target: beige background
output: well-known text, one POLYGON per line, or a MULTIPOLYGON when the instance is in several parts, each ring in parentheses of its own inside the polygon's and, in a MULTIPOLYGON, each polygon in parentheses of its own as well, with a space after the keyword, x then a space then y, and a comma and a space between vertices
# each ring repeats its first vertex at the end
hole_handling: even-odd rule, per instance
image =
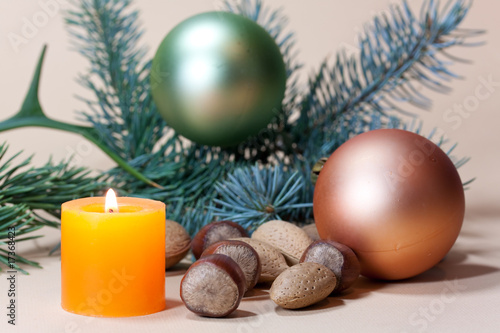
MULTIPOLYGON (((471 48, 454 48, 451 53, 471 60, 472 64, 458 64, 452 68, 465 78, 450 82, 453 91, 446 95, 425 93, 434 97, 434 104, 431 111, 418 111, 425 120, 425 129, 438 128, 453 142, 459 142, 456 156, 468 156, 472 158, 468 164, 459 170, 463 180, 478 177, 466 194, 468 210, 498 209, 500 196, 500 176, 498 171, 500 164, 500 138, 498 127, 500 119, 500 86, 493 87, 493 91, 486 97, 482 97, 487 91, 482 87, 481 78, 500 82, 500 23, 497 16, 500 6, 498 1, 476 0, 462 27, 485 29, 489 32, 480 39, 487 41, 486 46, 471 48), (454 105, 461 105, 466 112, 462 115, 453 111, 454 105), (467 110, 464 105, 475 100, 480 102, 467 110), (482 100, 475 98, 478 88, 482 100)), ((72 50, 61 17, 61 9, 68 7, 67 0, 14 1, 2 0, 0 4, 0 48, 1 52, 0 73, 0 91, 2 104, 0 120, 15 113, 21 102, 31 78, 32 72, 43 44, 49 45, 43 72, 40 95, 43 107, 50 117, 75 123, 75 111, 85 107, 74 95, 85 95, 86 91, 75 82, 76 75, 85 70, 87 64, 81 56, 72 50), (15 50, 7 37, 13 33, 20 35, 26 20, 31 20, 45 10, 41 4, 54 2, 59 10, 28 39, 15 50)), ((305 65, 302 74, 303 80, 328 54, 331 58, 342 45, 351 51, 355 51, 357 33, 374 14, 386 11, 391 1, 384 0, 324 1, 319 0, 307 1, 268 0, 267 3, 277 7, 282 6, 290 21, 290 26, 296 33, 298 50, 305 65)), ((0 133, 0 141, 8 140, 11 147, 11 153, 23 149, 29 154, 36 153, 35 161, 42 164, 51 156, 58 160, 77 153, 77 162, 99 170, 107 169, 113 163, 96 148, 77 136, 48 129, 30 128, 0 133)), ((164 36, 175 24, 196 13, 219 8, 220 1, 161 1, 143 0, 136 2, 142 11, 141 20, 146 31, 142 42, 148 45, 150 57, 164 36)), ((422 1, 411 1, 415 8, 419 7, 422 1)))
MULTIPOLYGON (((453 49, 451 53, 471 60, 472 64, 457 64, 452 68, 465 79, 450 82, 453 89, 448 95, 426 94, 433 96, 434 104, 430 112, 420 111, 427 131, 436 126, 453 142, 458 142, 457 156, 471 156, 471 161, 459 170, 463 180, 478 177, 466 193, 467 209, 464 228, 448 259, 423 275, 410 281, 385 285, 362 279, 348 295, 329 301, 307 311, 289 312, 275 308, 263 293, 243 302, 242 311, 225 321, 216 321, 195 317, 188 313, 178 300, 178 285, 182 269, 167 276, 167 295, 169 310, 144 319, 115 321, 105 320, 92 320, 64 313, 59 307, 59 257, 46 257, 46 250, 58 241, 58 231, 46 230, 48 236, 34 244, 39 250, 28 256, 41 262, 45 270, 31 270, 31 277, 19 277, 20 289, 20 332, 68 332, 74 322, 80 332, 178 331, 235 332, 272 331, 300 332, 318 325, 318 332, 327 327, 339 332, 373 331, 396 332, 419 332, 425 323, 426 330, 443 332, 498 331, 497 312, 498 307, 500 251, 498 244, 500 207, 500 136, 499 131, 500 113, 500 21, 498 17, 500 2, 495 0, 476 0, 462 27, 486 29, 488 33, 481 38, 488 43, 482 47, 453 49), (419 325, 410 319, 421 319, 419 313, 439 305, 440 295, 450 296, 450 284, 458 279, 456 297, 434 316, 419 325), (479 103, 462 115, 451 113, 455 105, 464 107, 472 100, 479 103), (483 81, 489 79, 498 83, 487 96, 483 81)), ((84 71, 88 64, 75 52, 70 50, 69 40, 64 28, 59 10, 23 45, 16 51, 8 41, 9 33, 20 34, 25 20, 30 20, 44 10, 42 4, 51 0, 29 1, 0 0, 0 95, 1 101, 0 120, 14 114, 21 103, 43 44, 49 44, 41 85, 41 101, 46 112, 50 117, 75 123, 75 111, 84 107, 74 96, 86 93, 74 80, 78 73, 84 71)), ((297 45, 304 63, 303 78, 327 55, 332 56, 341 45, 355 51, 355 35, 374 14, 385 11, 392 1, 382 0, 323 1, 319 0, 300 1, 266 0, 272 6, 283 6, 297 37, 297 45)), ((11 146, 10 154, 23 149, 26 155, 34 153, 37 165, 46 162, 50 156, 58 160, 75 153, 81 164, 101 171, 114 164, 105 156, 78 136, 46 129, 29 128, 0 133, 0 142, 7 140, 11 146)), ((135 2, 142 12, 141 19, 146 29, 143 42, 150 47, 150 57, 166 33, 176 24, 193 14, 218 8, 219 1, 163 1, 143 0, 135 2)), ((2 277, 0 285, 1 301, 6 287, 2 277)), ((64 0, 58 0, 60 9, 68 6, 64 0)), ((417 8, 422 1, 410 1, 417 8)))

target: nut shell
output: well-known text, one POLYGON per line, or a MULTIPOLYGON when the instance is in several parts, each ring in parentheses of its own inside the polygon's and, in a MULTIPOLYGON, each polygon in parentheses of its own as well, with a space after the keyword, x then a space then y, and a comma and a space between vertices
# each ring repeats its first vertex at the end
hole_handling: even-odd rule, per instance
POLYGON ((166 220, 166 241, 165 256, 166 270, 176 264, 185 257, 189 250, 191 245, 191 239, 189 235, 182 225, 174 221, 166 220))
POLYGON ((299 227, 289 222, 274 220, 263 224, 256 229, 252 235, 252 239, 260 240, 268 243, 280 250, 290 266, 298 263, 304 251, 313 241, 306 233, 306 232, 299 227))
POLYGON ((261 273, 258 280, 258 283, 265 283, 274 281, 283 271, 289 267, 286 262, 285 258, 278 249, 267 243, 259 240, 253 239, 247 237, 245 238, 236 238, 235 240, 243 241, 253 247, 258 254, 260 259, 261 265, 261 273))
POLYGON ((343 244, 328 240, 319 240, 314 242, 305 250, 300 262, 315 262, 323 265, 329 268, 335 275, 337 279, 337 283, 334 292, 337 293, 349 288, 358 278, 360 274, 360 264, 354 252, 350 248, 343 244))
POLYGON ((223 317, 228 315, 234 311, 239 305, 245 290, 245 280, 244 273, 236 262, 229 257, 221 254, 213 254, 200 259, 191 265, 181 281, 180 290, 180 296, 186 307, 197 315, 209 317, 223 317))
POLYGON ((320 237, 315 223, 310 223, 312 224, 308 224, 302 227, 302 231, 303 229, 309 237, 314 241, 322 239, 320 237))
POLYGON ((289 268, 280 274, 273 283, 270 290, 270 297, 278 306, 288 309, 296 309, 308 306, 318 302, 326 298, 333 290, 336 284, 336 277, 330 269, 320 264, 311 262, 303 262, 289 268))
POLYGON ((200 258, 203 251, 211 245, 219 241, 226 240, 231 238, 244 237, 248 237, 247 231, 240 225, 234 222, 230 221, 216 221, 203 226, 193 238, 191 245, 191 247, 193 254, 196 259, 200 258))
POLYGON ((237 240, 224 240, 213 244, 210 246, 202 253, 201 258, 213 254, 221 254, 226 255, 233 259, 240 267, 245 275, 246 285, 245 291, 252 289, 258 282, 262 269, 259 255, 253 247, 247 243, 237 240))

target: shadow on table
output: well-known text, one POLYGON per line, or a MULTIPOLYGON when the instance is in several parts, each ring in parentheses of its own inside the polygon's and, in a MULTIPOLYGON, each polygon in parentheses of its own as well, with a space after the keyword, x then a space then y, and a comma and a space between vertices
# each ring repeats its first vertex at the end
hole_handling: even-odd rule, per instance
POLYGON ((496 206, 487 205, 483 206, 467 207, 465 214, 465 221, 472 220, 485 219, 483 218, 494 219, 496 218, 497 221, 500 221, 500 207, 496 206))
POLYGON ((260 284, 258 285, 252 289, 246 292, 243 298, 243 301, 247 302, 248 301, 256 301, 269 299, 269 291, 270 285, 262 285, 260 284))
POLYGON ((452 250, 443 260, 434 267, 423 273, 415 277, 398 281, 376 281, 370 282, 369 286, 376 286, 379 282, 378 290, 383 293, 406 294, 437 294, 442 293, 444 288, 454 286, 464 293, 490 288, 500 283, 500 268, 484 264, 465 262, 467 258, 467 254, 457 251, 452 250))
POLYGON ((343 300, 338 297, 334 297, 330 296, 323 300, 310 306, 298 309, 292 309, 294 310, 286 309, 282 308, 276 305, 274 310, 277 315, 282 316, 291 316, 295 317, 303 315, 306 316, 312 313, 319 313, 328 311, 332 311, 333 309, 342 307, 345 304, 343 300))
POLYGON ((167 277, 182 275, 184 275, 188 269, 190 267, 191 263, 186 261, 182 261, 171 267, 166 270, 165 275, 167 277))
POLYGON ((344 291, 339 294, 333 294, 320 302, 304 308, 293 310, 284 309, 276 306, 274 310, 279 316, 293 316, 308 315, 311 313, 318 313, 326 311, 330 311, 337 308, 342 308, 345 304, 345 300, 353 300, 362 298, 368 296, 375 291, 386 286, 386 282, 372 280, 362 276, 360 276, 353 286, 344 291))
POLYGON ((183 302, 176 299, 174 299, 166 298, 166 307, 165 311, 167 311, 174 308, 181 306, 185 305, 184 304, 183 302))
POLYGON ((373 292, 385 287, 388 283, 384 281, 375 280, 367 278, 361 275, 356 282, 349 288, 341 293, 337 295, 332 296, 339 299, 351 300, 358 299, 365 297, 369 295, 373 292))
MULTIPOLYGON (((500 284, 500 268, 484 264, 466 262, 468 254, 453 249, 443 260, 434 267, 423 273, 415 277, 403 280, 395 281, 388 281, 372 279, 361 276, 352 287, 334 298, 341 300, 349 300, 362 298, 376 292, 383 293, 416 295, 421 294, 438 294, 442 293, 444 289, 453 287, 464 293, 490 288, 500 284)), ((469 255, 474 255, 483 254, 479 250, 469 255)))
POLYGON ((186 317, 188 320, 199 321, 210 322, 210 321, 214 322, 229 321, 240 321, 240 319, 245 318, 250 318, 255 317, 259 314, 256 313, 240 309, 236 309, 236 310, 227 316, 225 317, 219 317, 215 318, 209 317, 205 317, 197 315, 191 312, 188 313, 186 317))

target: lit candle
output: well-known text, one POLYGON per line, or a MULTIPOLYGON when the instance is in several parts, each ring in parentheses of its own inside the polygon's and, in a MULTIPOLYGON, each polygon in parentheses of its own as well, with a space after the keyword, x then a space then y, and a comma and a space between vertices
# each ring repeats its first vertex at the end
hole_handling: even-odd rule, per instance
POLYGON ((162 202, 140 198, 122 197, 117 198, 109 192, 110 198, 98 197, 84 198, 67 202, 62 205, 61 218, 61 260, 62 306, 64 310, 83 315, 105 317, 123 317, 145 315, 163 310, 165 306, 165 206, 162 202))

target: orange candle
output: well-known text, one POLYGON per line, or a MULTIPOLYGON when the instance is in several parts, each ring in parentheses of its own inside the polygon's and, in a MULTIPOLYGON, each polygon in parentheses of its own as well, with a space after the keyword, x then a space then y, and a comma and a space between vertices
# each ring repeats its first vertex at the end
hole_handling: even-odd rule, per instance
POLYGON ((105 207, 105 197, 92 197, 74 200, 63 204, 61 215, 61 258, 62 308, 67 311, 83 315, 103 317, 124 317, 151 314, 165 309, 165 206, 162 202, 140 198, 118 197, 116 207, 105 207))

